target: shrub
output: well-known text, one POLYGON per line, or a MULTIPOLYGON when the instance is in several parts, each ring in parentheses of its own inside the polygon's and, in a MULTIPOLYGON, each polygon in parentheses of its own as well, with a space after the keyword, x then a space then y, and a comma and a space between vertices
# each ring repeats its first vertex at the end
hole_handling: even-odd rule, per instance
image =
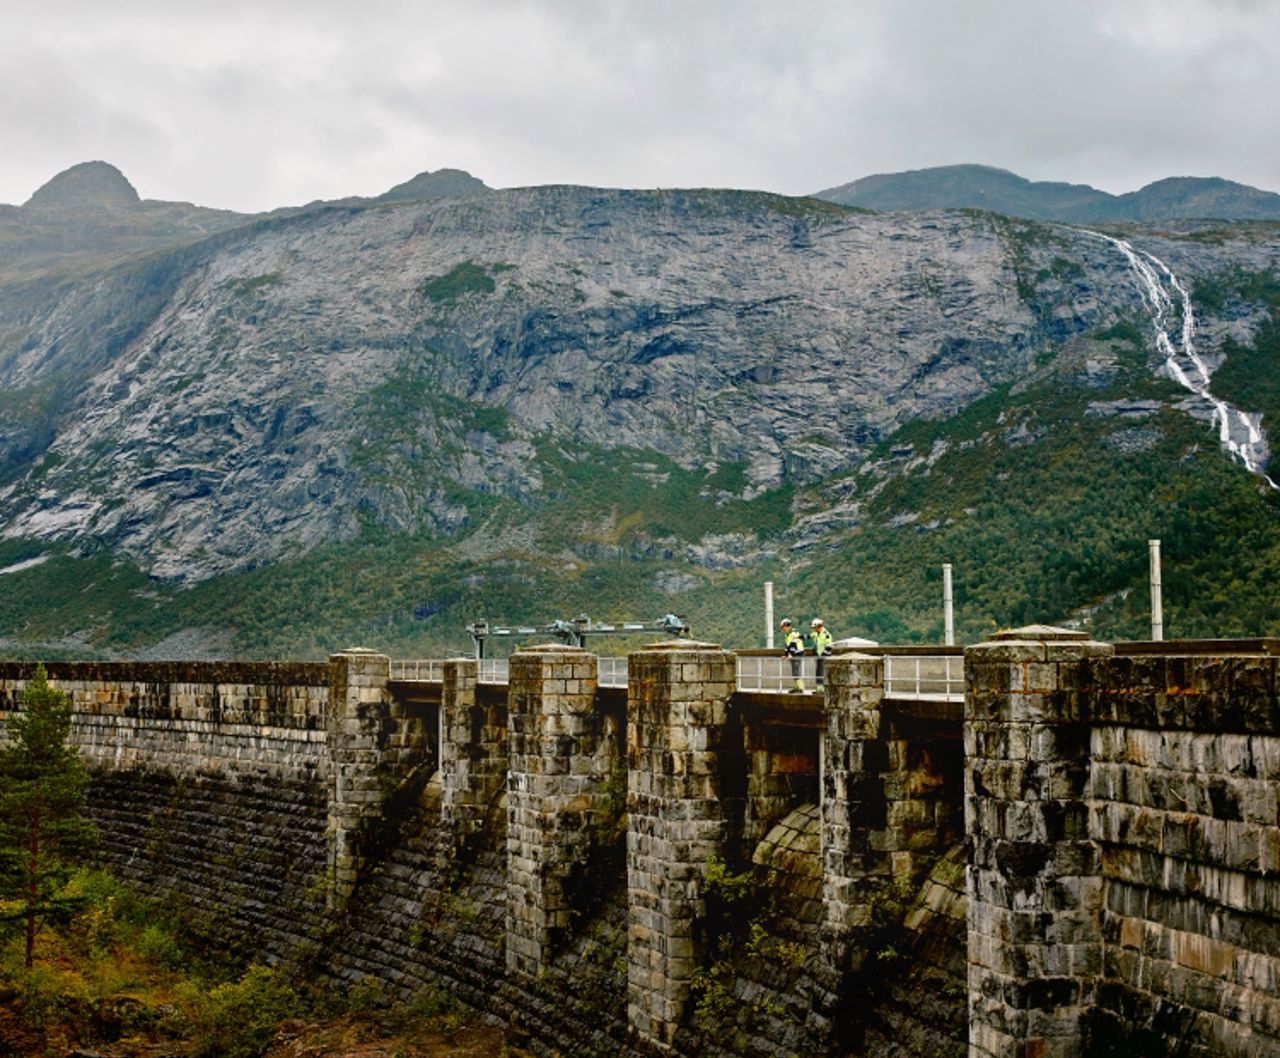
POLYGON ((206 994, 191 985, 185 991, 185 1004, 193 1032, 195 1058, 260 1058, 277 1023, 302 1013, 303 1005, 296 991, 278 971, 262 966, 252 966, 239 981, 220 985, 206 994))

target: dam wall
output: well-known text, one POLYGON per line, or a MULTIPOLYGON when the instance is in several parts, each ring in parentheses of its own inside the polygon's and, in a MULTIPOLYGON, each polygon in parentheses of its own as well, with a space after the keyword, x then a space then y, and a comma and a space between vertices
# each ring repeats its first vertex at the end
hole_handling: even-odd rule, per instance
MULTIPOLYGON (((173 901, 257 957, 344 984, 372 977, 397 996, 444 989, 509 1025, 513 1039, 540 1054, 763 1057, 781 1054, 1039 1056, 1280 1054, 1277 977, 1280 960, 1280 751, 1276 659, 1265 651, 1138 654, 1059 630, 1031 627, 968 649, 965 704, 913 701, 886 694, 883 657, 848 653, 830 660, 824 695, 751 694, 735 689, 734 656, 715 645, 676 640, 631 654, 627 688, 600 687, 595 655, 554 644, 513 654, 508 686, 479 683, 474 659, 447 660, 437 681, 394 680, 385 655, 350 649, 321 664, 49 664, 49 679, 75 700, 72 737, 92 770, 90 814, 102 831, 100 859, 152 896, 173 901)), ((34 665, 0 663, 0 720, 17 705, 34 665)))
POLYGON ((969 845, 968 945, 971 1058, 1031 1054, 1052 1058, 1081 1055, 1271 1056, 1280 1054, 1280 714, 1277 708, 1277 658, 1269 652, 1178 654, 1174 643, 1159 652, 1118 654, 1113 646, 1057 629, 1023 629, 968 650, 965 729, 966 822, 969 845))

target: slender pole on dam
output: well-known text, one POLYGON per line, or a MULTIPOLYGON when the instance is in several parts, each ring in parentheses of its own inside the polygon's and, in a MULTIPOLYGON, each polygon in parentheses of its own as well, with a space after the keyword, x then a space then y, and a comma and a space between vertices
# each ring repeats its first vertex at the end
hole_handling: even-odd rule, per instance
POLYGON ((1158 642, 1163 640, 1162 586, 1161 575, 1160 540, 1152 538, 1149 542, 1150 576, 1151 604, 1151 639, 1158 642))
POLYGON ((765 643, 766 647, 772 649, 774 645, 774 632, 773 581, 766 581, 764 585, 765 595, 765 626, 766 634, 765 643))
POLYGON ((953 646, 955 641, 954 634, 953 599, 952 580, 952 564, 946 563, 942 566, 943 574, 944 631, 944 643, 948 646, 953 646))

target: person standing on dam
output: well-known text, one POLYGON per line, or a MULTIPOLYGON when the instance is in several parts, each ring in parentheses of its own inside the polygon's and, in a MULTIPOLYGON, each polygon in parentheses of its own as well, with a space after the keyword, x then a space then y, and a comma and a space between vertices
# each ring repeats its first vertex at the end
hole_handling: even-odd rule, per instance
POLYGON ((824 689, 825 660, 832 652, 833 635, 826 629, 822 618, 816 616, 811 623, 812 632, 810 637, 813 647, 816 660, 816 689, 820 692, 824 689))
POLYGON ((805 647, 804 638, 800 632, 794 629, 789 618, 784 618, 780 623, 783 639, 783 648, 790 661, 791 674, 793 679, 792 693, 803 693, 802 660, 805 653, 805 647))

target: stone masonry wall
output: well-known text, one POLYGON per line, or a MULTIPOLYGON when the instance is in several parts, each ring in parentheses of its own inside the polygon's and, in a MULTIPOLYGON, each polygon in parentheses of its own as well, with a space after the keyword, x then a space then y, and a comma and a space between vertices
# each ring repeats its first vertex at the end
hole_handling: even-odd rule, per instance
MULTIPOLYGON (((316 931, 324 904, 326 732, 329 666, 305 664, 141 663, 52 663, 45 666, 52 684, 72 696, 75 708, 71 737, 90 768, 91 784, 87 813, 101 832, 96 854, 119 875, 158 899, 176 899, 195 917, 217 925, 227 939, 244 938, 266 959, 282 958, 316 931)), ((3 662, 0 666, 0 720, 17 706, 35 665, 3 662)))
POLYGON ((775 824, 798 806, 817 803, 819 799, 817 765, 819 732, 811 727, 777 722, 761 722, 748 713, 742 725, 742 738, 747 778, 741 840, 747 850, 752 849, 766 837, 775 824))
POLYGON ((442 737, 440 752, 443 823, 451 829, 454 842, 464 843, 481 830, 493 801, 504 787, 508 760, 506 703, 487 705, 477 697, 478 661, 460 658, 444 661, 440 709, 442 737))
POLYGON ((1110 645, 1087 642, 1080 633, 1038 627, 1016 631, 967 651, 966 733, 971 1057, 1174 1056, 1280 1056, 1280 711, 1277 707, 1277 658, 1270 656, 1114 655, 1110 645))
POLYGON ((720 797, 719 759, 734 679, 733 657, 713 644, 671 642, 634 653, 629 657, 627 886, 629 907, 628 962, 628 1020, 640 1039, 659 1052, 669 1052, 687 1009, 695 972, 707 954, 698 923, 705 916, 704 875, 712 861, 725 858, 727 832, 720 797))
POLYGON ((508 894, 506 913, 506 966, 509 973, 535 977, 546 969, 584 907, 574 897, 591 862, 594 826, 606 813, 607 785, 617 741, 606 729, 602 713, 595 708, 599 660, 578 647, 544 646, 523 650, 511 656, 508 717, 510 765, 507 844, 508 894))
POLYGON ((1089 673, 1092 714, 1089 837, 1098 844, 1105 895, 1100 918, 1106 956, 1093 1033, 1096 1050, 1120 1048, 1137 1054, 1145 1041, 1163 1040, 1165 1055, 1268 1056, 1280 1055, 1280 713, 1277 709, 1277 657, 1114 657, 1094 664, 1089 673))
POLYGON ((1113 649, 1077 633, 1030 629, 1013 632, 968 650, 965 720, 967 838, 970 844, 968 877, 970 1058, 1070 1058, 1081 1054, 1081 1029, 1096 1000, 1102 953, 1099 917, 1102 895, 1097 848, 1088 840, 1086 807, 1089 731, 1079 691, 1084 663, 1113 649))

